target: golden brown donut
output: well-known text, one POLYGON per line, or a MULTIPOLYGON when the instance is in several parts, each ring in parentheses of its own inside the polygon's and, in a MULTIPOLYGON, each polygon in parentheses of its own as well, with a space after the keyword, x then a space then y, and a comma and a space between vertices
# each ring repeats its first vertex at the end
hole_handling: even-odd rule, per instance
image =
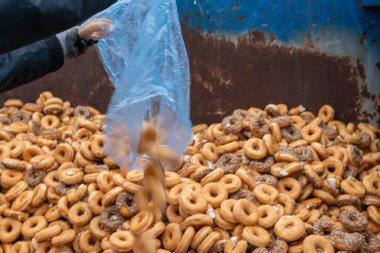
POLYGON ((270 242, 270 236, 268 232, 264 229, 258 226, 247 226, 243 229, 242 236, 247 242, 256 247, 266 247, 270 242))
POLYGON ((83 226, 89 223, 89 222, 92 218, 92 214, 89 208, 89 207, 88 203, 83 202, 79 202, 75 204, 69 209, 68 218, 71 223, 77 226, 83 226))
POLYGON ((140 234, 148 229, 153 223, 153 214, 149 212, 145 211, 141 211, 131 219, 131 225, 130 229, 133 234, 140 234))
POLYGON ((22 224, 20 221, 13 219, 9 218, 5 218, 0 221, 0 241, 3 243, 11 243, 15 241, 19 236, 21 232, 22 224))
POLYGON ((207 201, 206 199, 201 193, 192 191, 189 189, 182 191, 179 197, 179 205, 180 207, 185 213, 190 215, 198 213, 202 213, 206 211, 207 207, 207 201))
POLYGON ((175 251, 175 252, 179 253, 183 253, 187 252, 188 249, 195 234, 195 231, 193 227, 189 226, 190 227, 187 227, 182 236, 175 251))
POLYGON ((255 204, 250 201, 246 199, 239 199, 234 205, 233 210, 234 218, 239 222, 243 224, 248 226, 252 226, 256 225, 257 221, 258 221, 259 215, 255 204))
POLYGON ((277 206, 265 205, 261 205, 257 208, 258 212, 258 216, 259 216, 257 224, 261 227, 269 229, 270 228, 277 222, 280 217, 279 210, 275 207, 277 206))
POLYGON ((282 239, 288 242, 292 242, 297 240, 303 236, 305 232, 305 228, 304 223, 299 217, 295 216, 290 216, 286 215, 288 216, 282 216, 277 222, 274 227, 274 231, 277 236, 282 239))
POLYGON ((228 197, 228 193, 221 183, 209 183, 205 185, 204 185, 201 192, 203 196, 210 205, 214 208, 219 207, 223 201, 227 199, 228 197))
POLYGON ((267 149, 264 142, 261 139, 257 138, 251 138, 244 143, 244 147, 243 148, 245 155, 252 159, 261 159, 265 157, 267 153, 267 149))
POLYGON ((272 186, 264 184, 261 184, 255 187, 253 192, 255 197, 260 203, 265 204, 272 204, 278 200, 279 194, 278 190, 272 186))
POLYGON ((171 223, 167 225, 164 232, 162 236, 162 243, 164 248, 169 251, 174 251, 177 247, 180 241, 182 236, 182 232, 178 223, 171 223))

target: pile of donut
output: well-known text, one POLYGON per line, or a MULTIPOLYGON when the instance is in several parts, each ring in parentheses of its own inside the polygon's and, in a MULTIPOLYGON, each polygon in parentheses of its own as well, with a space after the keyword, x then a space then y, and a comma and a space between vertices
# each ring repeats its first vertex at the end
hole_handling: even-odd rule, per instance
POLYGON ((378 128, 366 123, 348 124, 334 120, 334 109, 326 104, 315 115, 301 106, 289 109, 283 104, 269 104, 262 110, 255 108, 235 111, 218 124, 207 125, 201 124, 193 127, 193 137, 179 165, 171 171, 165 171, 165 185, 167 208, 164 213, 154 204, 142 171, 121 170, 104 152, 104 140, 105 116, 90 106, 74 106, 48 92, 43 92, 34 103, 24 103, 16 98, 6 101, 0 111, 0 252, 177 252, 248 253, 313 252, 378 252, 380 248, 380 144, 378 128))

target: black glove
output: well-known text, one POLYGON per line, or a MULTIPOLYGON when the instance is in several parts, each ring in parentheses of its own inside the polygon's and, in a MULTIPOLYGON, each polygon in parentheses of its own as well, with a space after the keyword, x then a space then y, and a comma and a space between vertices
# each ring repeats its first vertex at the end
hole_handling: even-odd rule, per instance
POLYGON ((56 35, 62 47, 65 56, 69 58, 76 57, 84 53, 88 47, 92 45, 97 43, 97 41, 92 39, 89 40, 81 39, 78 33, 79 31, 79 27, 74 27, 70 29, 56 35))
POLYGON ((86 22, 79 27, 74 27, 70 29, 56 35, 62 47, 65 56, 69 58, 75 57, 85 52, 88 47, 96 43, 100 39, 105 37, 111 33, 111 21, 107 19, 103 18, 98 18, 86 22))

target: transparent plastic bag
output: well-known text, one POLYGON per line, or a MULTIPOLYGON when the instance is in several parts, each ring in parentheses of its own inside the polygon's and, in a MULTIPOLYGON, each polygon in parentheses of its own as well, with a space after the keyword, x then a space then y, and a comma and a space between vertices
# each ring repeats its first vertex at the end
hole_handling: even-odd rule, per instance
POLYGON ((112 22, 112 33, 98 43, 99 52, 104 66, 115 86, 115 90, 108 108, 106 119, 106 133, 105 151, 107 155, 121 167, 127 169, 143 169, 136 166, 137 150, 142 126, 145 120, 155 125, 160 145, 166 145, 179 156, 183 153, 191 137, 191 125, 189 113, 189 93, 190 85, 188 59, 181 32, 177 9, 175 0, 121 0, 103 12, 98 14, 93 18, 109 18, 112 22))

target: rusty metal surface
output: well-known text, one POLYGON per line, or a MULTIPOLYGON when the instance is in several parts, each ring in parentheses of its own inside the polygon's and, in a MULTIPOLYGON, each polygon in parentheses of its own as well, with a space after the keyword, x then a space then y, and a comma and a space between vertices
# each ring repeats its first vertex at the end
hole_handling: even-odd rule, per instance
POLYGON ((105 113, 110 98, 112 95, 113 87, 108 78, 97 55, 95 48, 90 48, 85 54, 75 59, 66 60, 64 65, 61 69, 42 78, 13 90, 0 94, 0 104, 2 105, 5 100, 11 98, 19 98, 26 102, 34 102, 40 93, 47 90, 51 91, 57 96, 69 101, 74 105, 91 105, 105 113))
MULTIPOLYGON (((262 107, 269 103, 284 103, 290 106, 302 105, 315 113, 323 104, 331 104, 336 110, 336 114, 338 118, 347 122, 363 120, 368 121, 380 114, 380 96, 370 93, 365 86, 359 86, 364 78, 361 71, 361 65, 349 57, 335 56, 308 48, 292 48, 271 44, 271 39, 266 38, 261 32, 253 32, 247 36, 240 36, 236 43, 229 40, 211 35, 205 35, 196 30, 188 30, 184 27, 183 33, 190 61, 191 77, 191 115, 193 123, 207 122, 208 123, 217 122, 237 108, 262 107), (363 114, 359 112, 364 102, 370 99, 378 110, 373 110, 363 114)), ((68 100, 75 105, 82 104, 91 105, 105 112, 114 87, 108 79, 95 50, 91 49, 84 55, 76 59, 66 61, 62 69, 41 79, 19 88, 0 95, 0 104, 9 98, 19 98, 25 101, 34 101, 40 92, 47 90, 53 91, 56 95, 68 100)))
POLYGON ((262 107, 269 103, 284 103, 290 106, 302 105, 316 114, 323 104, 331 104, 336 110, 337 118, 347 122, 363 120, 367 121, 373 119, 380 114, 380 95, 369 93, 366 86, 361 84, 364 78, 361 72, 361 65, 349 57, 331 55, 308 47, 298 48, 272 44, 270 38, 265 38, 264 34, 257 31, 245 36, 239 36, 236 42, 216 36, 203 34, 196 30, 187 30, 184 26, 184 37, 190 60, 191 78, 191 104, 193 122, 217 122, 237 108, 262 107), (369 98, 377 110, 371 110, 363 114, 360 110, 369 98))
POLYGON ((200 117, 207 121, 213 121, 236 105, 235 100, 241 100, 237 104, 243 107, 247 105, 260 106, 273 101, 280 101, 292 104, 302 104, 315 111, 325 103, 333 104, 337 109, 337 113, 343 120, 358 120, 369 121, 374 124, 379 124, 380 120, 379 106, 380 84, 380 8, 362 8, 362 1, 312 0, 308 1, 288 0, 267 1, 263 0, 252 1, 244 0, 212 0, 204 1, 195 1, 178 1, 179 13, 185 29, 184 35, 190 57, 193 86, 192 100, 194 121, 200 117), (207 97, 209 111, 201 113, 203 105, 207 97), (209 96, 217 97, 210 101, 209 96), (325 89, 329 94, 322 94, 325 89))

